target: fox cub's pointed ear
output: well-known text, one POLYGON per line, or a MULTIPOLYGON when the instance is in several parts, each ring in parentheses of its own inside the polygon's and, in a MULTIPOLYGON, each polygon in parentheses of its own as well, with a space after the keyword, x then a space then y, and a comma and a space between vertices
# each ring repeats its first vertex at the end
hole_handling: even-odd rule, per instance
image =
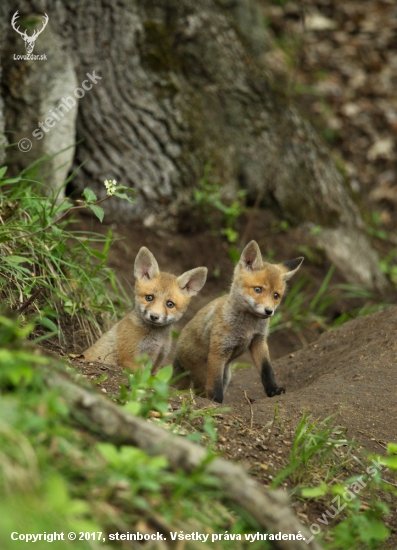
POLYGON ((284 280, 289 280, 299 269, 304 259, 304 257, 298 257, 298 258, 291 260, 286 261, 281 264, 283 268, 284 272, 283 277, 284 280))
POLYGON ((246 270, 253 271, 258 269, 262 269, 263 263, 261 253, 258 244, 253 239, 244 249, 241 255, 240 259, 240 263, 246 270))
POLYGON ((136 279, 152 279, 158 276, 160 272, 159 271, 158 263, 152 253, 145 247, 141 247, 136 257, 134 267, 134 275, 136 279))
POLYGON ((194 296, 201 290, 204 285, 206 281, 208 271, 206 267, 199 267, 184 273, 177 278, 178 284, 182 291, 186 293, 189 296, 194 296))

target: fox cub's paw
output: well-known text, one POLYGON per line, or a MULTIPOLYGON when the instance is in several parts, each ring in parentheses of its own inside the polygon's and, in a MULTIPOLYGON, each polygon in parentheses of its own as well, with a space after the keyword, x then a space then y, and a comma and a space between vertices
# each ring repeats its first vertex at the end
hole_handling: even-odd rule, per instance
POLYGON ((213 390, 206 390, 205 394, 207 398, 218 403, 223 403, 224 396, 223 389, 223 388, 218 386, 213 390))
POLYGON ((283 392, 285 395, 286 391, 283 387, 273 386, 272 387, 268 387, 266 390, 266 393, 268 397, 273 397, 277 395, 281 395, 283 392))

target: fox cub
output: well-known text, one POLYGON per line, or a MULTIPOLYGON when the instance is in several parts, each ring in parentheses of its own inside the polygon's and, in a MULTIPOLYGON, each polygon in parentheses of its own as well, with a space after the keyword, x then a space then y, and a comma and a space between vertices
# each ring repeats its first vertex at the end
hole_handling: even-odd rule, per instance
POLYGON ((183 373, 190 373, 179 381, 179 387, 183 389, 191 386, 204 392, 207 397, 222 404, 231 376, 231 363, 244 352, 249 349, 256 367, 260 371, 265 393, 270 397, 285 393, 285 389, 277 385, 270 361, 267 340, 269 322, 280 302, 286 288, 286 283, 298 270, 305 258, 301 257, 275 265, 263 262, 259 246, 255 241, 251 241, 245 248, 235 269, 230 293, 214 300, 198 312, 184 328, 179 337, 174 362, 174 377, 183 373))
POLYGON ((107 332, 92 346, 84 352, 84 360, 89 361, 96 361, 131 368, 135 370, 138 366, 134 358, 146 354, 150 357, 154 370, 159 366, 170 350, 171 344, 171 324, 179 320, 185 312, 192 296, 196 295, 205 284, 207 273, 207 267, 199 267, 186 272, 178 277, 168 273, 159 271, 158 263, 153 255, 146 247, 141 247, 134 263, 135 289, 135 306, 133 311, 127 315, 107 332))

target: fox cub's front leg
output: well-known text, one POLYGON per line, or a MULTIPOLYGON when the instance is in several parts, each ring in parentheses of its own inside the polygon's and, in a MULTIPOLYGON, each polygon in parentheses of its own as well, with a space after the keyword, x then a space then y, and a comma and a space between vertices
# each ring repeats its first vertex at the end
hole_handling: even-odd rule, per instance
POLYGON ((206 389, 206 397, 219 403, 223 402, 225 392, 228 383, 230 379, 230 375, 228 370, 225 371, 227 360, 223 353, 219 352, 220 345, 213 344, 210 348, 207 365, 206 389))
POLYGON ((261 375, 261 379, 265 392, 268 397, 272 397, 286 392, 283 387, 279 387, 275 379, 273 369, 270 360, 269 352, 265 337, 263 335, 259 335, 253 339, 250 348, 251 354, 254 362, 261 375))

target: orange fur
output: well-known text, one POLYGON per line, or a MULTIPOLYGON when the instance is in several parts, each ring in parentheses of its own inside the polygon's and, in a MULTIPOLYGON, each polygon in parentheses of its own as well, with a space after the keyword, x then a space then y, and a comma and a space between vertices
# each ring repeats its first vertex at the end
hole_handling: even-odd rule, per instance
POLYGON ((207 268, 201 267, 189 271, 178 277, 168 273, 159 271, 158 265, 153 255, 147 248, 142 247, 137 255, 134 266, 135 284, 135 309, 107 332, 92 346, 84 352, 85 361, 96 361, 130 368, 134 370, 139 367, 135 358, 144 355, 148 355, 155 370, 159 367, 171 348, 171 325, 180 319, 188 307, 191 297, 198 293, 206 282, 207 268))
POLYGON ((181 388, 193 387, 218 402, 222 402, 231 376, 231 363, 249 348, 255 364, 261 374, 263 386, 268 396, 278 395, 286 390, 277 386, 271 365, 267 343, 269 320, 278 306, 285 291, 287 280, 300 268, 303 258, 299 258, 276 265, 263 262, 258 245, 254 240, 246 246, 235 269, 230 293, 209 303, 185 326, 179 337, 174 362, 174 375, 185 374, 178 383, 181 388))

